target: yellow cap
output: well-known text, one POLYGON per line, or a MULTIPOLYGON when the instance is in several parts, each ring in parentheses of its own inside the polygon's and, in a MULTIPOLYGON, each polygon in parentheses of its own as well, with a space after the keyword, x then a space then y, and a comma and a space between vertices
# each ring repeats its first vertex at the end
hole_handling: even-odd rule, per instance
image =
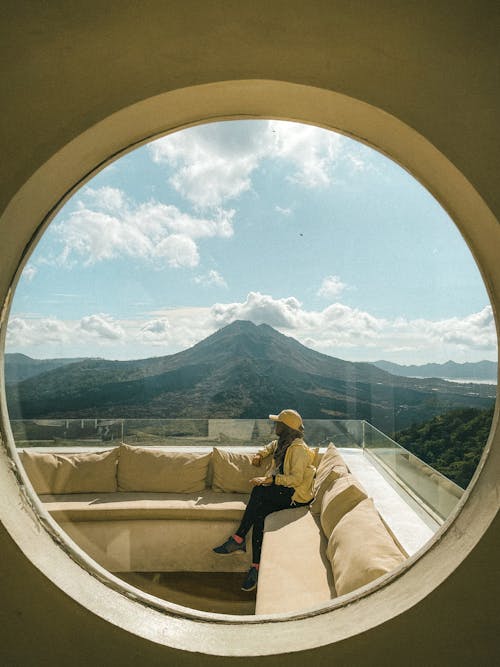
POLYGON ((286 409, 281 411, 278 415, 269 415, 269 419, 273 421, 277 421, 281 422, 285 424, 292 429, 297 430, 303 429, 303 424, 302 419, 299 413, 292 409, 286 409))

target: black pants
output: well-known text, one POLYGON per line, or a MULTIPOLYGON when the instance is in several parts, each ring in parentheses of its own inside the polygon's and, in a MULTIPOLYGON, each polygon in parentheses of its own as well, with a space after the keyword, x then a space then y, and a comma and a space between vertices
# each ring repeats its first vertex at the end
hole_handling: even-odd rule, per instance
POLYGON ((291 499, 294 492, 294 488, 275 485, 268 486, 257 486, 253 488, 242 520, 240 526, 235 534, 244 538, 253 525, 253 530, 252 537, 253 563, 259 563, 260 561, 264 527, 264 522, 267 515, 271 513, 291 507, 291 499))

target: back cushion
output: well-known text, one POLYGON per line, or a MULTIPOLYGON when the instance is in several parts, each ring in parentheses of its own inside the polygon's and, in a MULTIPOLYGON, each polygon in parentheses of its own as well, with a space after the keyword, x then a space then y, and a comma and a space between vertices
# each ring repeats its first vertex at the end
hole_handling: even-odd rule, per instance
POLYGON ((255 477, 264 475, 265 466, 255 467, 251 463, 254 454, 240 453, 217 448, 213 449, 213 473, 212 490, 219 492, 224 492, 229 493, 234 492, 247 494, 251 492, 252 488, 249 480, 255 477))
POLYGON ((120 491, 139 492, 158 492, 189 493, 203 490, 206 486, 206 480, 211 453, 173 452, 158 449, 121 445, 119 451, 118 474, 118 486, 120 491))
POLYGON ((21 455, 21 460, 35 491, 40 494, 86 493, 101 492, 113 492, 117 491, 116 469, 118 454, 118 448, 109 451, 94 453, 62 454, 42 453, 25 450, 21 455))
POLYGON ((348 473, 348 469, 345 463, 334 444, 330 443, 322 457, 317 469, 313 488, 314 500, 311 504, 311 511, 318 515, 321 511, 323 495, 326 491, 336 479, 348 473))
POLYGON ((377 512, 371 499, 365 499, 358 504, 341 519, 333 530, 327 548, 327 555, 331 563, 336 591, 339 596, 353 591, 371 582, 399 566, 405 559, 383 524, 377 512))
POLYGON ((345 514, 350 511, 360 502, 368 497, 365 491, 358 481, 350 474, 348 474, 337 479, 333 483, 326 491, 323 496, 321 513, 320 517, 322 528, 328 540, 333 530, 345 514))

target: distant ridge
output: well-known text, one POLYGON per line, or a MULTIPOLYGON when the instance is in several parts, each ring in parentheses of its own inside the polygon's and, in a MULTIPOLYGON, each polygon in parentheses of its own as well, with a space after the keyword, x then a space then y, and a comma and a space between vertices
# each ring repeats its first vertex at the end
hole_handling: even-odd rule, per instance
POLYGON ((451 361, 442 364, 432 363, 420 365, 401 365, 383 360, 372 362, 379 368, 395 375, 408 377, 437 378, 457 380, 484 381, 490 381, 496 384, 498 371, 496 362, 488 361, 458 363, 451 361))
POLYGON ((64 365, 9 386, 7 394, 10 418, 81 418, 85 417, 144 418, 190 417, 195 418, 265 418, 270 412, 293 406, 307 419, 333 418, 366 419, 388 433, 456 407, 489 407, 495 399, 495 389, 488 385, 477 385, 472 389, 437 379, 419 380, 393 375, 369 363, 353 363, 316 352, 265 324, 258 325, 245 321, 235 321, 186 350, 172 355, 139 360, 123 361, 88 359, 64 365))
POLYGON ((34 359, 26 355, 19 353, 6 353, 4 358, 5 382, 10 383, 19 382, 25 379, 38 375, 43 372, 57 368, 61 366, 82 361, 85 358, 65 358, 43 359, 34 359))

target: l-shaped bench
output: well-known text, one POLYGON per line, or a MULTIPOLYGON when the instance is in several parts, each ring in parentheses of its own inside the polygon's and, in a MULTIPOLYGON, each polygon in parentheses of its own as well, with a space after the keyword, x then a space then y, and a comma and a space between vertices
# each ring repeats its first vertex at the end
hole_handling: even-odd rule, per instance
MULTIPOLYGON (((65 454, 36 452, 27 449, 20 452, 21 461, 34 488, 48 512, 67 534, 95 560, 111 572, 243 572, 250 566, 251 549, 224 558, 213 553, 212 547, 222 542, 236 529, 243 514, 251 487, 248 480, 257 475, 249 454, 221 448, 206 452, 173 451, 123 445, 107 451, 65 454)), ((371 500, 350 473, 335 447, 330 445, 319 461, 315 483, 316 498, 311 506, 277 512, 267 517, 256 603, 256 614, 292 612, 316 606, 365 584, 397 567, 406 557, 381 520, 371 500)))

